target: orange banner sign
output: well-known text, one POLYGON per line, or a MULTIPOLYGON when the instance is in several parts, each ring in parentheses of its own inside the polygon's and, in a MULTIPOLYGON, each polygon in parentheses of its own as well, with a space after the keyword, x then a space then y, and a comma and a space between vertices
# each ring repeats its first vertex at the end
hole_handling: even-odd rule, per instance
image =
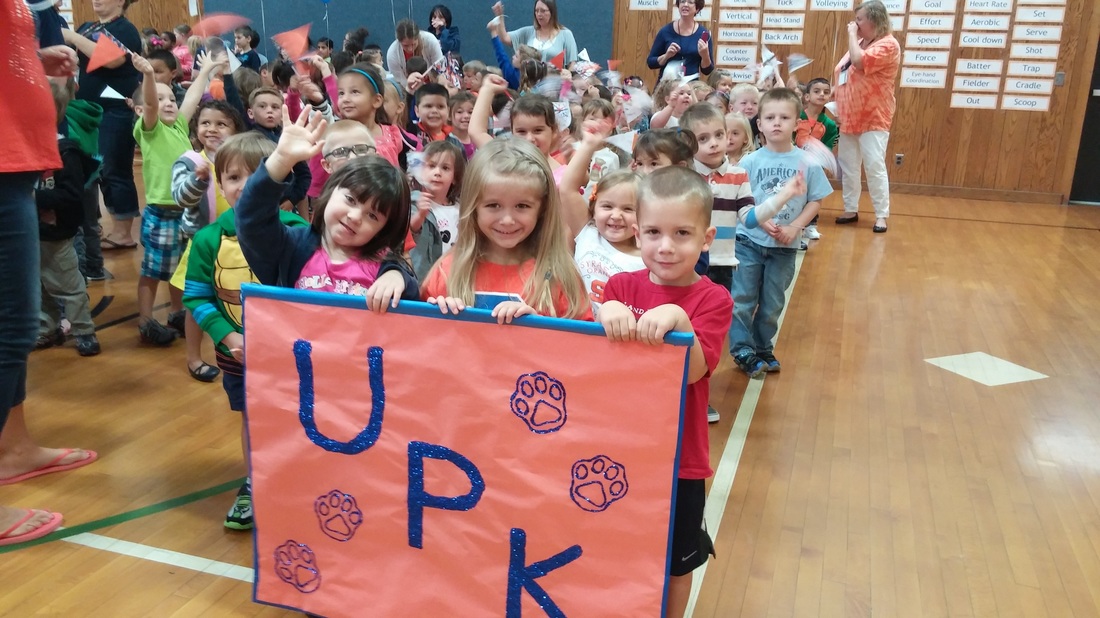
POLYGON ((367 311, 362 298, 245 285, 247 413, 255 522, 256 601, 328 616, 660 616, 663 609, 688 337, 676 334, 674 345, 611 344, 596 324, 527 316, 512 326, 489 323, 488 311, 468 310, 459 318, 442 316, 435 306, 407 302, 384 316, 367 311))

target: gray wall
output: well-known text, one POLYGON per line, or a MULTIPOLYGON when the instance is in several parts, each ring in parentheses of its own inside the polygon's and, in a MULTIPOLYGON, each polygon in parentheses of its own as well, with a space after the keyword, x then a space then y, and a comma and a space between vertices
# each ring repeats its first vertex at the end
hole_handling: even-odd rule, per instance
MULTIPOLYGON (((369 41, 380 45, 384 52, 394 39, 394 24, 401 19, 411 16, 423 30, 427 28, 429 11, 434 4, 445 4, 452 11, 452 25, 459 26, 462 39, 461 54, 465 60, 480 59, 491 65, 496 64, 485 26, 492 17, 493 0, 446 0, 442 2, 417 0, 332 0, 327 4, 328 22, 324 21, 325 4, 320 0, 205 0, 204 8, 207 13, 222 12, 235 13, 252 19, 254 27, 264 39, 259 51, 270 58, 273 47, 268 36, 312 22, 311 37, 314 41, 325 36, 333 39, 339 47, 346 32, 358 26, 365 26, 371 33, 369 41)), ((579 50, 587 48, 593 61, 605 67, 612 50, 614 2, 610 0, 558 0, 559 18, 562 24, 572 30, 579 50)), ((506 23, 509 29, 532 24, 534 0, 506 0, 506 23)))

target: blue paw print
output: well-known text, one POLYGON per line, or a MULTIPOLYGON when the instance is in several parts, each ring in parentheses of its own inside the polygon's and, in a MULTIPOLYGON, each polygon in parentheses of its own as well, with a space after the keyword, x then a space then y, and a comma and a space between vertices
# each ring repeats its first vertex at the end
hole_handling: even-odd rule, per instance
POLYGON ((321 586, 321 575, 315 554, 306 544, 300 544, 293 540, 289 540, 275 549, 275 570, 278 577, 285 582, 290 584, 303 593, 313 593, 321 586))
POLYGON ((598 455, 590 459, 577 461, 573 464, 570 494, 573 501, 581 508, 590 512, 603 512, 613 503, 625 497, 628 491, 628 484, 625 467, 604 455, 598 455))
POLYGON ((516 388, 510 399, 510 408, 515 415, 524 421, 532 432, 540 434, 555 432, 565 425, 567 415, 564 385, 544 372, 538 372, 521 375, 517 380, 516 388))
POLYGON ((354 535, 363 521, 363 513, 358 507, 355 497, 337 490, 333 490, 327 494, 320 496, 315 502, 315 512, 318 518, 321 529, 329 537, 342 542, 350 540, 354 535))

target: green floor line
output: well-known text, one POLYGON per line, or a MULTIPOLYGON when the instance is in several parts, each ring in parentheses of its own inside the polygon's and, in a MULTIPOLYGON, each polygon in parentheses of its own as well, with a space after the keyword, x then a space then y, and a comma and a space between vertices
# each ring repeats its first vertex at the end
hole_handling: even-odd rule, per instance
POLYGON ((35 546, 131 521, 144 517, 162 512, 232 490, 238 489, 246 478, 242 477, 235 480, 179 497, 171 499, 123 513, 65 528, 41 538, 15 545, 0 547, 0 554, 8 553, 17 550, 35 546))

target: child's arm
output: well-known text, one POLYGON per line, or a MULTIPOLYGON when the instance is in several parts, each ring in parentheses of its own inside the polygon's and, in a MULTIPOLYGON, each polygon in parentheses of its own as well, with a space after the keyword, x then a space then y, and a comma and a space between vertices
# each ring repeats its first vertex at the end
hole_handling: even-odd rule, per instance
POLYGON ((236 109, 244 120, 247 127, 252 129, 253 123, 247 112, 247 102, 242 99, 239 91, 231 72, 227 71, 223 76, 223 87, 227 103, 236 109))
POLYGON ((637 339, 637 321, 632 311, 621 302, 612 300, 604 302, 600 307, 598 314, 598 321, 604 329, 610 341, 628 341, 637 339))
MULTIPOLYGON (((738 212, 739 220, 750 228, 754 228, 775 217, 792 198, 806 193, 806 183, 801 171, 789 180, 778 193, 768 198, 764 203, 750 207, 741 208, 738 212)), ((742 185, 743 189, 749 186, 747 182, 742 185)))
POLYGON ((488 132, 489 119, 492 115, 492 101, 497 94, 506 91, 507 84, 501 77, 490 74, 485 76, 482 86, 478 94, 472 114, 468 131, 471 139, 475 143, 476 147, 480 148, 491 142, 493 138, 488 132))
POLYGON ((409 265, 399 254, 392 253, 382 260, 377 279, 369 288, 367 294, 367 305, 370 310, 384 314, 388 308, 397 308, 400 299, 415 300, 419 299, 419 290, 415 275, 409 265))
POLYGON ((581 141, 576 144, 573 155, 562 177, 559 189, 565 221, 569 230, 571 243, 589 221, 588 206, 580 192, 582 186, 586 185, 589 175, 589 168, 593 156, 601 147, 606 136, 610 131, 611 126, 608 121, 598 123, 584 123, 581 132, 581 141))
POLYGON ((174 163, 172 169, 172 176, 171 189, 174 201, 181 207, 187 209, 195 208, 199 205, 209 186, 210 175, 209 166, 205 161, 200 164, 193 161, 185 154, 174 163))
POLYGON ((52 187, 46 183, 41 183, 35 194, 36 206, 42 210, 51 210, 55 213, 59 225, 76 228, 84 220, 82 203, 86 176, 83 172, 83 155, 77 147, 61 148, 62 167, 54 171, 52 187))
POLYGON ((672 116, 672 105, 667 105, 653 115, 650 120, 650 129, 657 129, 664 128, 667 124, 672 116))
POLYGON ((809 224, 813 217, 817 215, 820 209, 820 201, 809 201, 804 207, 802 213, 787 225, 779 226, 779 233, 775 238, 784 245, 790 245, 802 232, 809 224))
POLYGON ((194 77, 192 84, 188 87, 186 95, 179 111, 179 119, 183 121, 185 125, 189 123, 196 110, 209 83, 211 76, 216 69, 228 69, 228 57, 220 54, 217 58, 208 61, 204 53, 200 53, 201 68, 198 75, 194 77))
POLYGON ((142 97, 144 102, 142 106, 142 127, 144 131, 153 131, 159 119, 159 105, 155 77, 155 73, 151 64, 148 60, 134 52, 132 59, 134 67, 143 74, 142 87, 142 97))
POLYGON ((308 161, 301 161, 292 166, 292 177, 289 185, 282 198, 281 208, 292 211, 295 209, 295 205, 302 201, 307 196, 310 185, 312 181, 312 173, 309 168, 308 161))
POLYGON ((301 78, 295 75, 291 80, 291 84, 290 89, 284 94, 284 103, 289 113, 289 116, 292 121, 296 121, 301 113, 302 107, 302 103, 301 96, 298 90, 298 83, 301 78))

